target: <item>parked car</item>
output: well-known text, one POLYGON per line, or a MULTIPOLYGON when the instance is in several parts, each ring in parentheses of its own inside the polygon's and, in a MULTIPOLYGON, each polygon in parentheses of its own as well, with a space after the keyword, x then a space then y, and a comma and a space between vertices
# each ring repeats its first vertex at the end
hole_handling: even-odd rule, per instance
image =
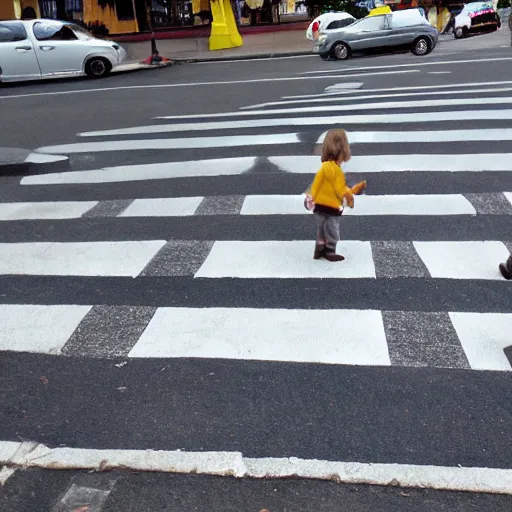
POLYGON ((353 16, 345 12, 331 12, 322 14, 313 20, 310 24, 306 32, 306 36, 308 39, 313 41, 317 39, 321 31, 326 31, 343 28, 355 22, 356 20, 353 16))
POLYGON ((465 5, 462 10, 455 18, 453 34, 455 38, 458 39, 466 37, 473 33, 488 31, 495 31, 501 27, 501 21, 499 15, 493 7, 491 3, 483 2, 472 2, 465 5))
POLYGON ((410 9, 393 12, 389 14, 373 16, 368 16, 344 28, 327 32, 323 30, 314 45, 313 52, 319 54, 323 59, 332 58, 342 60, 349 58, 353 53, 401 49, 410 50, 413 54, 423 56, 431 52, 437 44, 439 34, 436 28, 432 27, 418 9, 410 9))
POLYGON ((126 51, 114 42, 95 38, 88 31, 73 23, 42 19, 23 21, 0 21, 0 81, 4 82, 86 75, 96 78, 104 77, 126 59, 126 51))

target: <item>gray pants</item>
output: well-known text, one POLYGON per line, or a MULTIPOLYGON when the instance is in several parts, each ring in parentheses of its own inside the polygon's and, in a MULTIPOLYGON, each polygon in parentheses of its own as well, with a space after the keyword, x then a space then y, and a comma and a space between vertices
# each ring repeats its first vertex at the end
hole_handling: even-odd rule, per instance
POLYGON ((317 226, 317 245, 324 245, 329 252, 335 252, 337 243, 340 240, 339 229, 340 216, 328 215, 316 212, 314 214, 317 226))

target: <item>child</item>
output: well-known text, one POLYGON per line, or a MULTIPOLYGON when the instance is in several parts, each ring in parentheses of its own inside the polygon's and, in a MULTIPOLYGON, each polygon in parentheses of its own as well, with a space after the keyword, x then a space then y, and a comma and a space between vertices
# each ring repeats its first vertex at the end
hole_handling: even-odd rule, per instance
POLYGON ((350 148, 345 130, 329 130, 324 141, 321 158, 322 166, 316 175, 311 187, 311 198, 314 203, 314 215, 317 226, 317 237, 314 255, 314 259, 324 258, 332 262, 345 260, 344 256, 336 254, 336 245, 340 238, 339 233, 339 223, 342 212, 341 207, 347 205, 352 208, 354 203, 353 194, 361 193, 366 186, 366 182, 359 183, 351 189, 347 187, 345 177, 340 165, 350 160, 351 156, 350 148))

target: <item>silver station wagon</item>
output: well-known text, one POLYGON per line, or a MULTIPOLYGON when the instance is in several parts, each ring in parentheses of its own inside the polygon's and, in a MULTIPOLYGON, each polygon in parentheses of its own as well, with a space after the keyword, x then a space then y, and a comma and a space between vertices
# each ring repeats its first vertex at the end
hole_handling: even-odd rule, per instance
POLYGON ((313 52, 319 54, 321 58, 325 60, 331 58, 341 60, 347 59, 354 53, 391 51, 401 49, 410 50, 413 54, 422 56, 430 53, 436 45, 438 40, 438 30, 430 25, 428 21, 418 9, 409 9, 385 14, 366 17, 340 29, 322 31, 314 45, 313 52))

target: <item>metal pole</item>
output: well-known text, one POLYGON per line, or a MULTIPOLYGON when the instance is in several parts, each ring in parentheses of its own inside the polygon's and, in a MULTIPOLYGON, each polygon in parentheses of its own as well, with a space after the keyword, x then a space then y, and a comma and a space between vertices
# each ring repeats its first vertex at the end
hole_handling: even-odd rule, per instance
POLYGON ((133 11, 134 21, 136 24, 135 28, 138 29, 136 28, 140 29, 139 25, 138 24, 137 16, 137 12, 135 0, 132 0, 132 7, 133 11))
POLYGON ((151 33, 151 53, 152 57, 158 55, 158 52, 156 44, 155 34, 153 30, 152 24, 151 15, 152 0, 146 0, 146 9, 148 28, 151 33))

